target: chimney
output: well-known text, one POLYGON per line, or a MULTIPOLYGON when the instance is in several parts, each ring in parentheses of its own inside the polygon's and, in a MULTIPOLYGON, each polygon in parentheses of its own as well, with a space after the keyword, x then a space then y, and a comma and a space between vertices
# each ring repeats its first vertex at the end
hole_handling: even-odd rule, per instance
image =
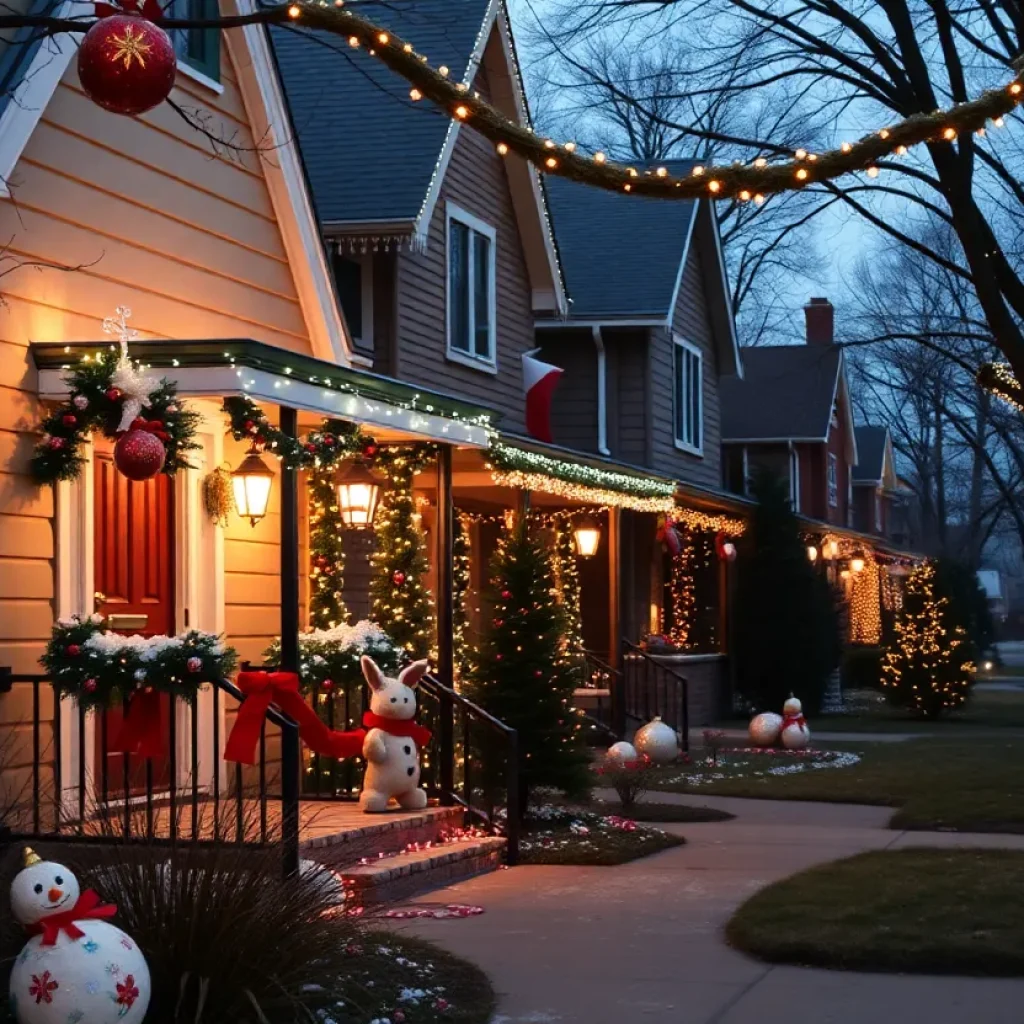
POLYGON ((834 308, 827 297, 812 297, 804 308, 806 323, 806 341, 808 345, 815 345, 828 346, 834 344, 834 308))

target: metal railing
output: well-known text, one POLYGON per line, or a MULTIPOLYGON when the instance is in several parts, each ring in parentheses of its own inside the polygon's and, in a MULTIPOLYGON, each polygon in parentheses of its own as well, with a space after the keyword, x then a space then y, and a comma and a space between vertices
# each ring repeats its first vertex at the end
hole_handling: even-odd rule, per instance
POLYGON ((622 644, 622 681, 620 698, 616 703, 616 712, 621 724, 616 727, 624 732, 629 719, 635 724, 643 724, 657 715, 679 734, 681 746, 684 751, 689 750, 689 699, 687 678, 669 665, 624 638, 622 644))
POLYGON ((591 723, 606 738, 612 737, 618 738, 614 728, 614 702, 616 693, 621 689, 622 674, 619 670, 589 651, 583 651, 583 682, 576 695, 576 702, 591 723))

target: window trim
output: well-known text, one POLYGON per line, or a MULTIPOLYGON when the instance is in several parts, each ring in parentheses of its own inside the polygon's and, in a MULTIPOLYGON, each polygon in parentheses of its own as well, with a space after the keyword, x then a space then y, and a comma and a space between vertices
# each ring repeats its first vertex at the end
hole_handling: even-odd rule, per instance
POLYGON ((880 535, 883 531, 882 496, 880 490, 876 489, 874 493, 874 532, 880 535))
POLYGON ((332 256, 332 275, 336 277, 336 270, 333 264, 334 259, 346 259, 359 264, 360 275, 361 322, 359 331, 354 330, 354 326, 349 323, 342 310, 343 317, 352 342, 363 347, 374 347, 373 274, 373 252, 355 252, 340 248, 332 256))
POLYGON ((828 492, 828 500, 829 506, 834 508, 838 507, 839 486, 838 477, 838 458, 836 454, 832 452, 828 452, 827 482, 828 492))
MULTIPOLYGON (((456 362, 484 372, 497 373, 497 324, 496 269, 497 232, 495 227, 448 200, 445 207, 445 303, 446 357, 449 361, 456 362), (452 221, 458 222, 489 239, 489 287, 488 292, 489 314, 489 355, 485 357, 453 347, 451 335, 452 323, 452 303, 450 267, 450 226, 452 221)), ((475 261, 471 255, 469 261, 468 295, 471 299, 474 294, 475 261)), ((475 337, 475 305, 471 300, 469 306, 470 322, 470 338, 475 337)))
POLYGON ((675 448, 701 458, 704 454, 703 446, 704 436, 704 409, 703 402, 704 380, 704 355, 700 348, 677 333, 673 333, 672 385, 672 429, 675 448), (677 431, 679 420, 677 404, 679 400, 678 389, 678 357, 676 353, 677 347, 696 356, 699 369, 699 383, 698 390, 699 444, 693 445, 678 436, 677 431))

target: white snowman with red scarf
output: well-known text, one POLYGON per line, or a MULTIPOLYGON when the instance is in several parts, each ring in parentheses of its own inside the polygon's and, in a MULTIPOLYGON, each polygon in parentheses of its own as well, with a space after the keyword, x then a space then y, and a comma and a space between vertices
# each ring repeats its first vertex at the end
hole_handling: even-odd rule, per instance
POLYGON ((783 708, 783 720, 781 732, 781 743, 784 748, 790 750, 802 750, 808 748, 810 741, 810 733, 803 714, 801 701, 791 695, 785 702, 783 708))
POLYGON ((10 978, 10 1005, 19 1024, 140 1024, 146 1014, 151 992, 149 969, 139 947, 125 932, 105 920, 116 913, 116 907, 102 904, 98 895, 90 889, 83 893, 74 874, 61 864, 43 860, 29 848, 24 849, 23 868, 14 878, 11 888, 11 915, 33 935, 14 962, 10 978))

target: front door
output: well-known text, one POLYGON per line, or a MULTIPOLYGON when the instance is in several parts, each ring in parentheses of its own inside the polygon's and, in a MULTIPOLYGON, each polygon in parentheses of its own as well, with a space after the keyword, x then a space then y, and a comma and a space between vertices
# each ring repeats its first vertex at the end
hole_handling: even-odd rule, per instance
MULTIPOLYGON (((170 478, 163 474, 143 482, 131 481, 116 469, 111 442, 95 437, 94 569, 96 590, 96 610, 107 617, 111 631, 148 636, 174 633, 175 621, 173 488, 170 478)), ((118 707, 107 712, 105 726, 101 719, 96 730, 97 794, 104 788, 108 795, 122 795, 125 787, 125 758, 110 748, 120 728, 122 712, 118 707)), ((146 784, 146 761, 131 756, 128 760, 129 792, 143 791, 146 784)), ((166 787, 169 781, 169 764, 166 757, 152 761, 153 787, 166 787)), ((170 699, 162 694, 163 737, 169 736, 170 699)))

